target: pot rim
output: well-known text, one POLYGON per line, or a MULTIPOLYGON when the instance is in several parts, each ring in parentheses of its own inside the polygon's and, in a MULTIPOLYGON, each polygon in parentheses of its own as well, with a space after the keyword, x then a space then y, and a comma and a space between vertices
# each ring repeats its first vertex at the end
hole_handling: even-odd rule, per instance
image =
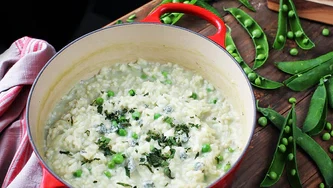
MULTIPOLYGON (((72 45, 80 40, 89 36, 108 29, 112 29, 116 27, 124 27, 135 24, 140 25, 155 25, 174 28, 183 30, 202 38, 206 39, 207 41, 212 43, 218 47, 231 58, 234 63, 237 64, 238 68, 242 70, 242 68, 239 64, 229 52, 215 41, 202 34, 180 26, 174 25, 164 24, 152 22, 135 22, 133 23, 126 23, 111 25, 106 27, 100 28, 85 34, 75 39, 66 45, 50 58, 40 71, 36 77, 32 85, 28 96, 26 108, 26 123, 28 134, 29 140, 35 154, 38 158, 40 163, 42 164, 42 168, 47 171, 60 182, 69 187, 71 187, 71 185, 57 175, 42 158, 38 150, 32 137, 32 134, 30 129, 29 116, 29 108, 31 100, 32 95, 35 87, 40 77, 44 71, 53 60, 60 54, 72 45)), ((224 178, 233 172, 238 168, 248 149, 250 144, 253 137, 254 132, 256 123, 256 111, 255 98, 252 86, 248 79, 246 79, 247 84, 252 92, 250 94, 252 99, 253 105, 253 119, 252 126, 249 139, 247 141, 242 152, 236 161, 228 171, 213 182, 207 187, 212 187, 224 178)), ((242 72, 243 77, 248 78, 247 77, 243 70, 242 72)))

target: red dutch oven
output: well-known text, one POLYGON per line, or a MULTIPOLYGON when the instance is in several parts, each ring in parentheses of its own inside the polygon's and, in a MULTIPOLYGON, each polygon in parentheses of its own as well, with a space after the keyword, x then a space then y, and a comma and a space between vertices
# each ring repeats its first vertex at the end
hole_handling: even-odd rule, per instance
POLYGON ((43 176, 41 187, 70 187, 70 185, 62 179, 51 169, 46 161, 44 145, 47 131, 45 127, 45 123, 49 114, 60 97, 67 93, 73 85, 83 79, 90 78, 102 68, 120 62, 132 62, 139 58, 154 62, 174 62, 190 70, 195 71, 211 82, 218 89, 222 91, 241 117, 242 132, 244 143, 244 148, 241 155, 229 171, 212 183, 209 187, 230 187, 237 169, 238 169, 252 138, 256 117, 255 100, 252 87, 242 69, 230 54, 226 51, 224 42, 226 30, 226 26, 220 18, 203 8, 193 5, 178 3, 170 3, 159 6, 144 19, 137 23, 115 25, 97 30, 87 34, 70 43, 56 54, 43 68, 36 79, 30 92, 27 105, 27 118, 28 132, 31 144, 43 167, 43 176), (177 26, 160 23, 160 16, 168 12, 181 12, 201 17, 215 26, 218 30, 214 35, 206 37, 187 29, 177 26))

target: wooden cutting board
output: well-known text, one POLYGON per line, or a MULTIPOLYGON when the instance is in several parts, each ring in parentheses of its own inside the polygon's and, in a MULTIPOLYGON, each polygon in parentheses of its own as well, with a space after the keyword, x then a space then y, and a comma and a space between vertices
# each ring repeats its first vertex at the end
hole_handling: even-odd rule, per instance
MULTIPOLYGON (((298 15, 300 18, 304 18, 310 20, 316 21, 327 24, 333 25, 333 0, 293 0, 297 10, 298 15)), ((268 8, 274 11, 278 11, 279 7, 279 0, 267 0, 267 4, 268 8)))

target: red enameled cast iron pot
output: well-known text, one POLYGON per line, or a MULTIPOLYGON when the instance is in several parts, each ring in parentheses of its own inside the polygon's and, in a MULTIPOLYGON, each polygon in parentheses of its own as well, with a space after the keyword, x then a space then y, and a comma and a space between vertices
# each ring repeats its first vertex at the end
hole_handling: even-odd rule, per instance
POLYGON ((165 63, 170 62, 176 63, 188 69, 195 71, 216 86, 232 104, 240 115, 242 125, 241 134, 244 141, 244 149, 240 157, 230 170, 210 185, 210 187, 230 187, 236 172, 244 156, 252 138, 256 116, 254 95, 250 83, 239 65, 234 59, 224 48, 224 43, 226 27, 221 19, 207 10, 194 5, 178 3, 168 3, 160 6, 150 13, 145 19, 137 23, 115 25, 97 30, 87 34, 70 43, 56 54, 43 68, 36 79, 30 92, 27 105, 27 118, 28 132, 31 144, 43 167, 43 176, 41 187, 70 187, 70 185, 60 178, 48 165, 46 161, 44 147, 47 130, 45 130, 45 123, 49 113, 62 95, 66 94, 73 85, 83 79, 87 79, 97 73, 102 67, 111 65, 118 62, 132 62, 139 58, 149 61, 165 63), (182 12, 201 17, 215 26, 218 30, 214 35, 206 37, 181 27, 160 23, 160 16, 168 12, 182 12))

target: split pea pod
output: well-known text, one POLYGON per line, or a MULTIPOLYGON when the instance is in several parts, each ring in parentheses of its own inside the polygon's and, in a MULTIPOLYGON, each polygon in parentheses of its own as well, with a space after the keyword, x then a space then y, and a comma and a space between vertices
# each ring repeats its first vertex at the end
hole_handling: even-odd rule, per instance
POLYGON ((310 59, 306 60, 294 61, 276 62, 275 64, 277 67, 277 68, 286 73, 291 74, 299 74, 307 71, 321 64, 326 62, 331 59, 333 59, 333 51, 332 51, 330 52, 329 52, 320 56, 310 59))
POLYGON ((326 83, 327 92, 327 96, 328 104, 330 107, 331 108, 333 108, 333 76, 329 77, 326 83))
POLYGON ((282 83, 271 80, 268 79, 261 76, 251 69, 243 59, 240 54, 232 38, 231 33, 231 28, 227 25, 228 30, 226 34, 225 45, 228 52, 232 55, 242 68, 246 74, 251 84, 252 85, 259 88, 264 89, 276 89, 284 85, 282 83))
POLYGON ((326 112, 325 108, 327 107, 326 102, 326 88, 324 82, 324 78, 321 78, 319 83, 310 100, 310 103, 308 111, 306 117, 304 121, 302 130, 307 133, 312 132, 312 134, 310 133, 309 135, 317 134, 321 132, 324 129, 326 121, 326 112))
POLYGON ((287 35, 287 28, 288 24, 287 20, 288 16, 288 7, 284 2, 284 0, 280 0, 279 6, 278 19, 278 26, 277 31, 273 45, 273 48, 279 50, 283 48, 285 44, 287 35))
POLYGON ((285 139, 289 140, 288 141, 287 154, 288 152, 287 158, 286 169, 288 181, 291 187, 294 188, 302 188, 302 186, 299 175, 297 163, 296 152, 296 147, 295 134, 296 124, 297 120, 295 107, 295 103, 292 104, 291 113, 291 119, 289 119, 287 124, 291 127, 291 132, 289 137, 285 139))
POLYGON ((269 47, 266 35, 258 23, 248 14, 242 10, 238 8, 228 8, 224 10, 228 12, 240 23, 250 36, 251 37, 255 47, 256 51, 256 53, 253 67, 252 67, 254 70, 262 66, 266 61, 268 57, 269 53, 269 47))
POLYGON ((302 91, 307 89, 313 86, 318 83, 321 78, 325 76, 333 73, 333 58, 301 74, 297 74, 292 76, 284 81, 284 82, 286 86, 294 91, 302 91))
POLYGON ((216 10, 218 9, 216 9, 205 1, 203 0, 197 0, 195 4, 196 5, 201 7, 207 10, 208 10, 219 17, 220 18, 222 18, 222 15, 216 10))
POLYGON ((289 122, 292 118, 292 114, 293 108, 292 108, 285 119, 283 125, 282 125, 278 141, 270 166, 266 175, 262 182, 261 181, 260 187, 270 187, 274 185, 280 178, 287 162, 288 152, 292 151, 293 149, 289 147, 293 145, 289 144, 287 138, 288 138, 293 135, 291 133, 291 128, 289 122))
MULTIPOLYGON (((328 187, 332 187, 333 185, 333 162, 327 154, 325 150, 314 140, 308 135, 307 134, 302 132, 300 128, 296 127, 295 126, 294 134, 294 138, 296 142, 296 144, 302 148, 310 157, 316 164, 324 179, 325 183, 328 187)), ((257 111, 261 113, 263 116, 267 117, 274 126, 281 130, 285 119, 283 116, 274 110, 270 108, 263 108, 258 106, 258 100, 257 102, 257 111)))
MULTIPOLYGON (((184 13, 167 13, 163 15, 162 15, 161 19, 163 23, 168 24, 174 24, 178 22, 184 15, 184 13)), ((182 3, 190 4, 194 4, 198 1, 196 0, 192 0, 190 1, 183 1, 182 3)), ((181 1, 177 1, 173 0, 169 3, 181 3, 181 1)))
POLYGON ((312 49, 315 45, 311 40, 305 33, 302 28, 299 18, 297 14, 296 8, 293 2, 293 0, 288 0, 288 19, 291 31, 294 33, 295 39, 296 42, 299 47, 305 50, 307 50, 312 49))
POLYGON ((239 0, 239 2, 243 4, 245 7, 254 12, 256 12, 256 10, 255 9, 249 1, 250 0, 239 0))

